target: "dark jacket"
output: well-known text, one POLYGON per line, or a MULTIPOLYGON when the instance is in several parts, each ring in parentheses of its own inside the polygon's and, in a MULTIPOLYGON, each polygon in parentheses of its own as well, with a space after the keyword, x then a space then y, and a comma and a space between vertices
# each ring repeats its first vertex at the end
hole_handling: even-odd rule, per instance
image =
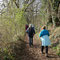
POLYGON ((27 32, 29 37, 33 38, 33 37, 35 33, 35 29, 34 31, 33 27, 29 28, 28 28, 26 32, 27 32))

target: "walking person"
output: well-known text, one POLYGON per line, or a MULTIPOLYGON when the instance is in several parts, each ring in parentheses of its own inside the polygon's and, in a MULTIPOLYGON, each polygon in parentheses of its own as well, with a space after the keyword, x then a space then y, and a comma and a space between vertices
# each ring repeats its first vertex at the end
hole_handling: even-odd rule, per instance
POLYGON ((45 46, 46 50, 46 54, 45 54, 47 58, 48 56, 48 47, 51 43, 49 37, 50 34, 49 33, 47 29, 46 31, 46 26, 43 26, 41 31, 39 35, 39 36, 41 39, 42 44, 41 49, 42 54, 43 54, 44 48, 45 46))
POLYGON ((30 47, 33 46, 33 37, 35 33, 35 31, 32 26, 32 24, 29 24, 29 27, 26 32, 28 33, 29 41, 29 45, 30 47))

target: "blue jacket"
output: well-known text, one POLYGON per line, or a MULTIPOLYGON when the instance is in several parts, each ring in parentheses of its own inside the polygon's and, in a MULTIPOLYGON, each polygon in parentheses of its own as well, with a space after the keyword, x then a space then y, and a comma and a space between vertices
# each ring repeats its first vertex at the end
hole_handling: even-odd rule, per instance
POLYGON ((39 37, 42 37, 40 38, 42 42, 42 46, 47 46, 51 44, 49 37, 49 33, 48 30, 45 29, 41 31, 39 35, 39 37))
POLYGON ((45 29, 41 31, 39 35, 39 37, 41 37, 45 35, 49 35, 48 36, 50 35, 48 31, 48 30, 45 29))

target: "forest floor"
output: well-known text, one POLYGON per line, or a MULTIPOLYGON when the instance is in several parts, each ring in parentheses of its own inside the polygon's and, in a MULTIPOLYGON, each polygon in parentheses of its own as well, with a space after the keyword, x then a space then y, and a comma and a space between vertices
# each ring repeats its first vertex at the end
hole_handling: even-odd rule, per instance
MULTIPOLYGON (((56 53, 56 51, 51 48, 53 47, 49 47, 49 55, 48 53, 49 57, 46 57, 44 53, 42 56, 41 51, 41 43, 39 44, 35 43, 38 41, 34 39, 34 45, 31 47, 29 47, 29 43, 27 35, 25 38, 25 43, 22 44, 21 49, 19 49, 19 43, 17 44, 18 46, 15 51, 16 54, 16 58, 14 59, 19 60, 60 60, 60 58, 56 53), (21 51, 20 52, 20 50, 21 50, 21 51)), ((44 50, 44 52, 45 52, 45 51, 44 50)))

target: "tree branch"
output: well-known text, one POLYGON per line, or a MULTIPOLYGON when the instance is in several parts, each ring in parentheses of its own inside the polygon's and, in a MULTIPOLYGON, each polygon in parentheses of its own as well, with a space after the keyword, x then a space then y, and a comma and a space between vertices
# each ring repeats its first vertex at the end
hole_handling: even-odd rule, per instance
POLYGON ((27 9, 35 0, 32 0, 29 4, 27 4, 24 10, 25 12, 27 9))

